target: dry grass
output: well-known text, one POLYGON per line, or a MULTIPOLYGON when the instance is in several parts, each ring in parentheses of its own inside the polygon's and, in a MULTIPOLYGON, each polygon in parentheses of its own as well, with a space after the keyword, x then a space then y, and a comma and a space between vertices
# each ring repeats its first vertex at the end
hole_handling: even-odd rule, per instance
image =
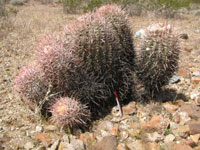
MULTIPOLYGON (((34 48, 38 40, 46 34, 49 33, 62 31, 65 24, 66 24, 71 20, 77 17, 76 15, 67 15, 63 13, 62 6, 54 7, 50 5, 41 5, 32 3, 27 6, 18 7, 19 11, 16 16, 11 16, 5 19, 0 21, 0 68, 0 124, 3 128, 3 131, 0 131, 4 144, 8 145, 9 143, 11 149, 15 149, 17 145, 23 144, 30 139, 36 139, 35 134, 31 134, 37 125, 46 123, 42 119, 32 111, 22 102, 20 97, 14 92, 13 85, 14 87, 13 80, 20 68, 25 65, 32 62, 34 58, 34 48)), ((192 64, 194 68, 200 70, 199 63, 195 63, 190 61, 200 57, 200 53, 197 57, 196 53, 200 50, 199 32, 198 34, 195 30, 200 29, 200 19, 196 17, 186 16, 186 18, 177 20, 173 19, 167 20, 157 18, 150 16, 144 17, 132 17, 130 20, 133 31, 136 31, 142 28, 146 27, 155 22, 164 22, 166 21, 174 25, 180 33, 186 33, 189 35, 189 39, 183 42, 183 49, 186 47, 190 47, 194 50, 190 53, 183 50, 181 61, 182 65, 186 65, 188 66, 192 64)))

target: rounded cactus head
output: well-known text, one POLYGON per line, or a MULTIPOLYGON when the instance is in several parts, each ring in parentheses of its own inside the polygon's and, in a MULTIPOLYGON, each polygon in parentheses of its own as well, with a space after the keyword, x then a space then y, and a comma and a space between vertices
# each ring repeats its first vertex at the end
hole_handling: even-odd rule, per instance
POLYGON ((66 90, 67 86, 68 77, 73 70, 76 66, 76 62, 78 62, 74 59, 76 58, 73 54, 73 52, 70 41, 66 41, 64 37, 57 35, 59 36, 53 35, 47 35, 39 42, 37 50, 37 61, 41 67, 45 75, 46 79, 50 82, 57 92, 63 92, 63 90, 66 90))
POLYGON ((158 23, 156 24, 155 24, 148 26, 146 30, 148 34, 149 33, 160 34, 166 34, 164 33, 169 34, 174 32, 172 25, 165 23, 158 23))
POLYGON ((78 101, 72 98, 66 97, 61 97, 63 98, 56 99, 56 100, 55 104, 51 107, 52 119, 61 125, 64 125, 72 127, 75 126, 82 126, 86 125, 86 124, 90 119, 90 112, 87 106, 88 105, 82 104, 78 101))
POLYGON ((145 38, 142 42, 139 49, 138 48, 137 66, 136 68, 137 72, 137 76, 141 79, 144 84, 146 89, 152 94, 152 96, 157 92, 161 90, 161 87, 167 84, 169 80, 177 69, 178 67, 178 63, 180 50, 178 37, 177 35, 170 24, 163 24, 159 23, 149 26, 147 29, 147 34, 145 38))
POLYGON ((43 100, 48 90, 48 84, 45 79, 44 75, 40 67, 36 66, 25 66, 27 67, 23 67, 18 74, 15 80, 15 86, 16 90, 24 96, 24 98, 32 102, 34 102, 38 104, 40 100, 43 100))

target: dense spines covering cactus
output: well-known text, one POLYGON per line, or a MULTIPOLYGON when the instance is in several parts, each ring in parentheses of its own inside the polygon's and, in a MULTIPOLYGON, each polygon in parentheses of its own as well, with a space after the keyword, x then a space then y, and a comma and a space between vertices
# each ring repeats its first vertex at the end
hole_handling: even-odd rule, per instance
POLYGON ((64 125, 72 127, 75 126, 82 126, 86 125, 87 122, 90 121, 90 112, 86 104, 83 104, 81 103, 77 100, 73 98, 65 97, 61 97, 63 98, 56 99, 56 101, 54 105, 53 104, 50 111, 52 112, 52 119, 54 120, 61 125, 64 125))
POLYGON ((37 61, 41 67, 48 82, 52 84, 52 85, 56 91, 56 92, 65 93, 69 90, 67 84, 68 83, 70 74, 74 71, 74 69, 76 66, 76 58, 73 54, 70 41, 66 41, 61 35, 47 35, 39 42, 37 50, 37 61))
POLYGON ((137 73, 138 78, 142 81, 145 87, 150 93, 153 96, 155 93, 160 91, 162 86, 166 85, 169 81, 169 80, 177 69, 178 68, 178 64, 179 54, 180 50, 178 37, 174 31, 171 25, 167 24, 158 23, 148 27, 146 31, 148 33, 147 34, 140 47, 138 50, 137 65, 136 71, 137 73))
POLYGON ((23 67, 18 74, 15 80, 15 85, 17 90, 23 95, 25 99, 31 102, 39 104, 41 100, 43 100, 48 90, 48 82, 46 82, 43 72, 42 72, 40 67, 36 66, 25 66, 27 67, 23 67))
POLYGON ((66 35, 72 34, 75 42, 76 51, 81 61, 80 68, 86 70, 87 74, 91 74, 95 76, 103 83, 108 86, 112 91, 116 90, 119 94, 120 99, 124 99, 127 95, 129 90, 130 85, 129 80, 131 67, 134 65, 133 58, 134 58, 133 43, 131 35, 131 31, 128 25, 128 21, 125 12, 115 5, 108 5, 98 9, 95 13, 89 13, 79 18, 72 24, 66 26, 65 31, 66 35))
POLYGON ((65 27, 63 34, 57 35, 49 35, 43 38, 39 43, 37 49, 37 57, 36 55, 37 62, 43 73, 43 77, 47 83, 51 85, 53 93, 58 93, 58 97, 64 97, 59 99, 54 98, 46 103, 47 106, 51 106, 51 111, 53 119, 63 125, 67 125, 71 126, 78 125, 84 125, 91 118, 90 113, 97 113, 104 109, 107 104, 114 104, 113 99, 115 90, 117 93, 120 100, 124 100, 131 91, 132 76, 132 72, 134 65, 134 57, 135 57, 132 38, 131 30, 128 24, 128 18, 124 11, 116 5, 108 5, 100 8, 95 12, 84 15, 80 17, 75 21, 65 27))

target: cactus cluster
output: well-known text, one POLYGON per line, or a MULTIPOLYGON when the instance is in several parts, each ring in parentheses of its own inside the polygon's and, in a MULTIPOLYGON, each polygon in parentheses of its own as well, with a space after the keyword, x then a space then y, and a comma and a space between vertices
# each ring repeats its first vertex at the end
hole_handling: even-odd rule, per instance
POLYGON ((45 96, 51 85, 50 92, 56 95, 44 104, 49 107, 47 110, 52 114, 52 118, 61 125, 72 126, 84 126, 98 113, 107 106, 111 106, 115 103, 115 96, 119 98, 122 103, 132 95, 137 98, 141 95, 139 88, 140 84, 144 85, 145 89, 152 93, 159 90, 162 86, 166 84, 169 79, 173 74, 177 67, 179 49, 177 37, 172 33, 172 29, 166 25, 163 26, 159 25, 147 28, 148 33, 139 50, 137 57, 135 57, 132 34, 126 13, 116 5, 107 5, 101 7, 94 12, 88 13, 78 18, 66 26, 61 34, 46 35, 38 44, 36 50, 36 61, 37 67, 27 67, 23 69, 16 78, 16 87, 21 94, 28 100, 32 101, 38 104, 45 96))
POLYGON ((169 81, 169 80, 177 69, 178 68, 178 64, 179 54, 180 50, 178 37, 174 31, 173 30, 172 26, 169 24, 157 23, 159 24, 154 24, 150 26, 146 29, 147 34, 145 38, 142 42, 138 51, 136 72, 139 79, 141 80, 145 87, 148 92, 153 96, 158 92, 160 91, 162 86, 166 85, 169 81))

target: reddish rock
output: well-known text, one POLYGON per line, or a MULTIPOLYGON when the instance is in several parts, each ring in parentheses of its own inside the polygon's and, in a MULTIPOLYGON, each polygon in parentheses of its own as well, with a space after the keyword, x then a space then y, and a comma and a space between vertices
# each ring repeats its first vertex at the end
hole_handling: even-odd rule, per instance
POLYGON ((41 142, 42 142, 44 146, 48 147, 53 141, 55 139, 52 139, 52 138, 49 134, 45 133, 40 133, 40 132, 36 134, 37 139, 41 142))
POLYGON ((89 144, 93 143, 95 141, 95 137, 94 133, 86 132, 80 135, 80 140, 84 142, 83 143, 87 146, 89 144))
POLYGON ((190 146, 182 143, 178 144, 176 144, 173 148, 173 150, 193 150, 190 146))
POLYGON ((172 121, 176 123, 179 123, 180 121, 180 116, 181 115, 177 114, 173 116, 172 121))
POLYGON ((117 126, 116 124, 110 132, 111 135, 118 136, 119 127, 118 123, 117 126))
POLYGON ((184 101, 181 99, 177 99, 179 100, 176 100, 173 104, 180 106, 183 105, 184 101))
POLYGON ((189 133, 192 135, 196 134, 200 134, 200 123, 195 123, 197 124, 193 123, 195 124, 189 124, 189 131, 190 129, 189 133))
POLYGON ((192 82, 195 84, 199 84, 200 82, 200 76, 196 76, 198 77, 192 77, 192 82))
POLYGON ((189 147, 193 147, 197 146, 195 142, 190 138, 186 140, 188 141, 185 142, 185 144, 191 146, 189 147))
POLYGON ((126 115, 134 114, 136 111, 136 103, 135 102, 131 102, 127 105, 122 107, 123 114, 126 115))
POLYGON ((187 112, 192 119, 199 120, 200 118, 200 107, 194 104, 183 104, 180 109, 180 112, 187 112))
POLYGON ((189 47, 185 47, 184 49, 185 51, 190 53, 193 49, 194 48, 189 47))
POLYGON ((154 143, 149 143, 148 148, 149 146, 148 150, 160 150, 160 147, 157 143, 153 142, 154 143))
POLYGON ((170 113, 174 113, 178 108, 179 107, 168 102, 165 103, 161 105, 170 113))
POLYGON ((190 76, 190 71, 184 67, 179 67, 177 75, 181 76, 185 78, 189 78, 190 76))
POLYGON ((168 121, 161 116, 160 115, 156 115, 152 117, 150 121, 146 121, 141 123, 141 128, 148 132, 154 132, 165 126, 167 126, 168 121))

